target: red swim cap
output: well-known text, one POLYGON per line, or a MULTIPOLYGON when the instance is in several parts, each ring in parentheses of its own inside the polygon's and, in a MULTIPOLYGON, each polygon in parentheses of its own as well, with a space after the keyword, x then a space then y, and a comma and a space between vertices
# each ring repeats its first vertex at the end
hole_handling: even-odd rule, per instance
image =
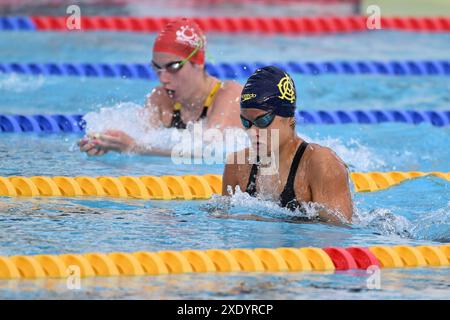
POLYGON ((206 39, 203 32, 195 22, 186 18, 179 18, 168 23, 158 35, 154 43, 153 52, 160 52, 174 54, 186 58, 199 46, 201 46, 196 53, 189 61, 198 64, 204 64, 205 60, 205 49, 206 39))

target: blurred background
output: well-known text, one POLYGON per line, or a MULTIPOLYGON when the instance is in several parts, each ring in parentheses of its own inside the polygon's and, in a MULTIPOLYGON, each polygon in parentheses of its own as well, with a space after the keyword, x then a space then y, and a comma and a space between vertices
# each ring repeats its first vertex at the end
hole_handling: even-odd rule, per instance
POLYGON ((88 0, 74 1, 52 0, 16 0, 12 1, 0 0, 0 14, 7 15, 24 14, 60 15, 66 12, 66 7, 73 4, 84 6, 84 13, 91 15, 136 15, 140 16, 157 14, 162 15, 211 15, 254 16, 263 13, 267 15, 267 5, 271 6, 270 15, 307 16, 316 15, 356 15, 365 14, 368 6, 373 5, 378 5, 384 15, 405 15, 409 16, 422 15, 450 15, 450 1, 446 0, 146 0, 88 0))

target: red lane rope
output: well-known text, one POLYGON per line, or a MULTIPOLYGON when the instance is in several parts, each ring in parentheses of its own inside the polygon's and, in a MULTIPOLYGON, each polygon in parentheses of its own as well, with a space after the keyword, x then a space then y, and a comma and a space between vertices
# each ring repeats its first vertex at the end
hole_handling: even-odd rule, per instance
MULTIPOLYGON (((308 34, 313 33, 336 33, 362 31, 369 30, 366 22, 368 18, 363 16, 352 16, 348 17, 192 17, 205 32, 220 32, 233 33, 242 32, 308 34)), ((100 30, 123 31, 152 32, 157 32, 174 17, 127 17, 105 16, 83 16, 81 20, 81 30, 100 30)), ((381 19, 381 27, 385 30, 393 30, 439 32, 450 32, 450 17, 386 17, 381 19)), ((35 23, 37 30, 49 30, 66 31, 66 17, 40 16, 32 16, 31 20, 35 23)))

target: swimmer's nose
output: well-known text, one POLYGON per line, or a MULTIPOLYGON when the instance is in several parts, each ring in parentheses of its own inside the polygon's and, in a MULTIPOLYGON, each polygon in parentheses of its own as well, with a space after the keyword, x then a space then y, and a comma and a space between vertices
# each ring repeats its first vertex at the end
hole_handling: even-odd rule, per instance
POLYGON ((158 71, 158 76, 160 81, 163 85, 168 84, 170 81, 170 75, 167 71, 163 70, 159 72, 158 71))

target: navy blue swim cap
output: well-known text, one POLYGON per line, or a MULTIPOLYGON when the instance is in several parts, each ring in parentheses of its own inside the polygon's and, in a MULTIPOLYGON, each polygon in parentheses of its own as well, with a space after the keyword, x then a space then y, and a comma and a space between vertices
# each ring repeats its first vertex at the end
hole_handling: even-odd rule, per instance
POLYGON ((296 92, 294 83, 291 77, 283 71, 273 66, 267 66, 256 70, 248 79, 242 90, 240 102, 241 109, 248 109, 253 108, 262 110, 271 111, 276 115, 283 117, 294 117, 296 106, 296 92))

